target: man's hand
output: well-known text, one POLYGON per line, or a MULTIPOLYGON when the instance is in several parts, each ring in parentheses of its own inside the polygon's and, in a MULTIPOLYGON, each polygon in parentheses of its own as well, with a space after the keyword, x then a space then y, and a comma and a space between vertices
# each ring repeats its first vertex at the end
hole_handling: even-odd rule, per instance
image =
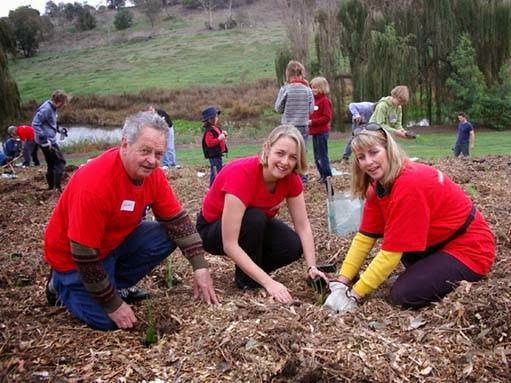
POLYGON ((116 324, 118 328, 123 329, 128 329, 133 328, 136 323, 137 323, 137 319, 134 313, 131 308, 127 303, 123 302, 119 308, 113 312, 108 314, 111 320, 116 324))
POLYGON ((349 292, 350 288, 343 283, 339 282, 330 282, 329 286, 331 291, 331 293, 327 298, 323 306, 325 308, 335 312, 340 313, 352 311, 358 306, 356 298, 349 292))
POLYGON ((293 299, 292 298, 289 292, 286 287, 282 284, 272 279, 268 285, 269 286, 264 286, 268 293, 279 302, 282 303, 291 303, 293 299))
POLYGON ((204 301, 209 304, 219 304, 219 301, 216 295, 214 288, 212 279, 208 268, 201 268, 194 271, 193 289, 193 293, 194 299, 200 299, 204 301))

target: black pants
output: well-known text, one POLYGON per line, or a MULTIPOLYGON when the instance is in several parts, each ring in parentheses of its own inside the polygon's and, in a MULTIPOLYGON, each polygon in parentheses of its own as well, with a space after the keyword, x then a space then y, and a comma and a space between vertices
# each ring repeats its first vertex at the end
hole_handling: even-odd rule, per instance
POLYGON ((465 280, 471 282, 475 282, 481 279, 482 276, 474 272, 454 257, 442 251, 438 251, 430 255, 422 256, 418 254, 410 255, 404 254, 402 261, 406 269, 398 278, 392 287, 390 295, 391 301, 395 304, 401 305, 405 307, 416 308, 428 305, 432 302, 440 299, 456 288, 460 281, 465 280))
POLYGON ((41 147, 45 160, 47 164, 47 170, 46 177, 49 190, 54 189, 61 190, 61 182, 65 167, 66 162, 62 153, 59 148, 56 144, 52 144, 51 148, 49 147, 41 147))
MULTIPOLYGON (((263 212, 259 209, 253 208, 248 208, 243 217, 238 242, 240 246, 258 266, 266 272, 270 272, 287 265, 299 259, 303 252, 300 239, 294 230, 280 220, 273 218, 267 218, 263 212)), ((202 239, 204 248, 207 252, 217 255, 225 255, 223 248, 221 229, 221 219, 208 224, 200 213, 197 218, 197 229, 202 239)), ((240 268, 236 268, 236 278, 251 279, 242 272, 240 268)))

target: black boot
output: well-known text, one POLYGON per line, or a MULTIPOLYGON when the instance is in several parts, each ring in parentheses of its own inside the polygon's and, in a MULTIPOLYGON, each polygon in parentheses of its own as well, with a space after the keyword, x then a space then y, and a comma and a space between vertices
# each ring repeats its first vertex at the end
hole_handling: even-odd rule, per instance
POLYGON ((54 188, 54 178, 53 173, 47 173, 46 176, 47 183, 48 185, 48 189, 51 190, 54 188))

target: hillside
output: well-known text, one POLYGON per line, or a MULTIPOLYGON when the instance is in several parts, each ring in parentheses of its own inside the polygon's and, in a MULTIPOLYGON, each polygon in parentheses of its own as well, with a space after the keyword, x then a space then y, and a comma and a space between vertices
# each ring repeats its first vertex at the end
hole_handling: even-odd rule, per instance
MULTIPOLYGON (((41 46, 39 53, 33 58, 12 60, 9 68, 19 87, 24 102, 31 100, 42 101, 54 88, 62 88, 74 95, 102 95, 139 92, 145 89, 157 88, 164 89, 184 89, 195 86, 218 86, 275 77, 274 72, 275 50, 285 42, 285 30, 280 21, 280 14, 271 0, 261 0, 253 4, 235 9, 233 14, 243 20, 243 27, 227 31, 219 30, 209 31, 204 27, 205 16, 203 12, 186 10, 180 6, 169 7, 167 13, 152 28, 145 17, 135 10, 135 24, 127 31, 115 31, 111 24, 115 11, 106 11, 97 15, 98 26, 91 32, 71 33, 64 28, 57 26, 54 38, 41 46)), ((225 10, 217 10, 214 14, 215 25, 226 19, 225 10)))

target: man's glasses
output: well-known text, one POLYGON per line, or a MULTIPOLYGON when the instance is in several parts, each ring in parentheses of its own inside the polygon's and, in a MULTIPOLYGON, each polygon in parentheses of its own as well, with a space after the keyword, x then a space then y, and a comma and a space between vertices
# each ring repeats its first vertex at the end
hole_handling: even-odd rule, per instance
POLYGON ((369 124, 362 125, 353 130, 353 135, 356 136, 363 133, 365 131, 371 131, 375 132, 376 131, 382 131, 386 139, 387 137, 387 133, 379 124, 373 123, 367 123, 369 124))

